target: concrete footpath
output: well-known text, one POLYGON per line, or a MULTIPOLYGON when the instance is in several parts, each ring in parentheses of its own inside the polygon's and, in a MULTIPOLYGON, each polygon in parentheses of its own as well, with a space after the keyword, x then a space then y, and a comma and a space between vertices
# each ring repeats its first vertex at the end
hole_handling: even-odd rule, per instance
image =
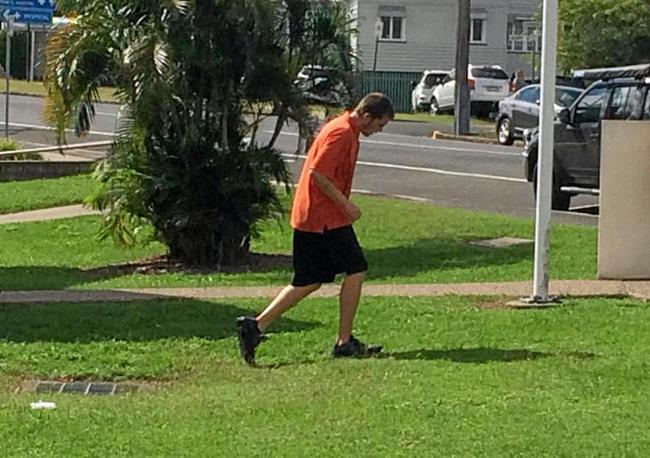
MULTIPOLYGON (((25 304, 32 303, 99 302, 121 302, 141 300, 155 300, 175 298, 203 300, 208 299, 249 298, 272 298, 283 286, 270 286, 268 287, 216 287, 194 288, 156 288, 93 290, 54 290, 8 291, 0 292, 0 304, 17 303, 25 304)), ((392 296, 406 297, 458 295, 463 296, 497 296, 505 298, 528 297, 532 291, 532 282, 501 282, 497 283, 418 284, 368 284, 364 286, 363 297, 392 296)), ((588 280, 564 280, 550 282, 550 295, 565 297, 629 297, 650 300, 650 281, 635 282, 588 280)), ((334 297, 338 295, 338 285, 325 285, 311 297, 334 297)))
POLYGON ((100 213, 89 209, 79 204, 80 205, 74 205, 22 212, 10 214, 0 215, 0 224, 20 223, 51 220, 75 217, 96 214, 100 213))
MULTIPOLYGON (((138 300, 153 300, 167 298, 179 298, 200 299, 273 297, 283 286, 269 286, 265 287, 226 287, 117 289, 103 290, 50 290, 6 291, 0 292, 0 304, 15 303, 99 302, 120 302, 138 300)), ((407 297, 456 295, 471 296, 498 296, 512 298, 531 296, 532 291, 532 281, 517 282, 430 284, 365 284, 363 292, 364 296, 403 296, 407 297)), ((567 297, 633 297, 650 301, 650 281, 578 280, 558 280, 550 282, 549 293, 554 296, 567 297)), ((0 224, 67 218, 96 213, 78 205, 69 206, 4 215, 0 215, 0 224)), ((319 297, 332 297, 338 295, 338 285, 325 285, 312 296, 319 297)))

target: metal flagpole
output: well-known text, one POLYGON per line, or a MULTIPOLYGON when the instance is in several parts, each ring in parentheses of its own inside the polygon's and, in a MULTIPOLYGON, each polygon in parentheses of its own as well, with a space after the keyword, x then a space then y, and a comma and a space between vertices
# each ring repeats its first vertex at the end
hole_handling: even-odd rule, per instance
POLYGON ((541 69, 541 98, 539 138, 537 169, 537 193, 535 224, 535 239, 533 285, 533 295, 518 302, 511 304, 517 307, 535 307, 548 306, 556 301, 549 294, 549 277, 548 273, 549 239, 551 212, 551 203, 553 164, 554 123, 554 108, 556 73, 557 27, 558 5, 558 0, 544 0, 541 69))
POLYGON ((545 0, 544 3, 541 72, 541 110, 538 158, 538 179, 537 186, 535 250, 533 299, 538 302, 549 302, 548 287, 549 283, 548 272, 549 234, 551 214, 551 206, 554 130, 554 110, 556 66, 557 31, 558 0, 545 0))

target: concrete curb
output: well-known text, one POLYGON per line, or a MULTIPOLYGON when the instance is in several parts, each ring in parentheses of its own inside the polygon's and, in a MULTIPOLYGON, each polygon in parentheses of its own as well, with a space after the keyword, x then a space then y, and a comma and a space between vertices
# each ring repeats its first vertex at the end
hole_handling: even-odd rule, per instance
MULTIPOLYGON (((475 136, 465 136, 450 134, 438 131, 434 131, 431 138, 438 140, 451 140, 467 142, 476 143, 488 144, 492 144, 502 146, 496 139, 492 139, 483 137, 475 136)), ((519 141, 515 141, 514 146, 523 146, 523 143, 519 141)))
POLYGON ((51 160, 13 161, 4 160, 0 161, 0 182, 19 181, 27 180, 56 178, 92 172, 95 166, 95 161, 85 160, 75 160, 55 161, 51 160))
MULTIPOLYGON (((121 302, 168 299, 193 299, 198 300, 240 298, 270 298, 275 296, 284 286, 267 286, 265 287, 217 287, 195 288, 156 288, 97 290, 57 290, 5 291, 0 293, 0 304, 64 303, 69 302, 121 302)), ((371 284, 364 286, 363 295, 367 297, 381 297, 385 296, 406 297, 473 296, 525 297, 531 294, 532 286, 529 281, 523 282, 436 284, 371 284)), ((632 297, 650 301, 650 281, 645 281, 561 280, 550 282, 550 295, 565 297, 632 297)), ((326 285, 312 295, 315 297, 336 297, 339 293, 339 285, 326 285)))

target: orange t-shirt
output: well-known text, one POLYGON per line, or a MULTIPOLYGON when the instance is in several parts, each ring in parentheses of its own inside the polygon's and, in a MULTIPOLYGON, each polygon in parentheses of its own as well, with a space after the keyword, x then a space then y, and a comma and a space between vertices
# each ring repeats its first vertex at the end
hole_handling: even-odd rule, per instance
POLYGON ((325 125, 315 139, 308 152, 295 193, 291 216, 291 226, 295 229, 307 232, 322 232, 326 229, 335 229, 353 223, 342 207, 322 193, 310 176, 310 171, 314 170, 328 179, 345 196, 349 199, 359 147, 359 131, 350 117, 350 113, 346 112, 325 125))

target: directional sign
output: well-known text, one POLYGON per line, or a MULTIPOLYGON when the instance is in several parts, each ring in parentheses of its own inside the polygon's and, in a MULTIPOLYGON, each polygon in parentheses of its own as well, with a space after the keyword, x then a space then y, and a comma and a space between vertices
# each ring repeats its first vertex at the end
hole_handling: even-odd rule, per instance
POLYGON ((0 0, 0 14, 3 20, 7 21, 11 18, 14 22, 34 24, 37 23, 51 23, 55 4, 54 0, 0 0))

